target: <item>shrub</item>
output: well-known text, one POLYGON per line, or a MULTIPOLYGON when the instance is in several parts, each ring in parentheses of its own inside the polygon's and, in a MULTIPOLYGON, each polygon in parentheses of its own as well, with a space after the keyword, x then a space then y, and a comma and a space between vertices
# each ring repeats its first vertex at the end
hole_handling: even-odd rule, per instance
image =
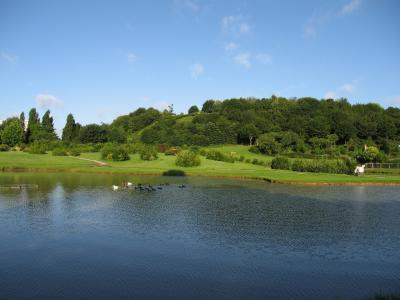
POLYGON ((292 164, 291 168, 293 171, 304 172, 329 173, 346 174, 352 174, 353 170, 354 163, 350 160, 295 160, 292 164))
POLYGON ((80 156, 80 154, 79 150, 75 149, 72 149, 68 151, 69 155, 72 156, 80 156))
POLYGON ((206 159, 214 160, 219 161, 227 162, 232 163, 235 161, 233 157, 231 156, 226 155, 218 151, 214 151, 208 151, 206 154, 206 159))
POLYGON ((244 156, 240 156, 239 161, 243 162, 245 159, 245 157, 244 156))
POLYGON ((249 152, 259 154, 260 152, 259 148, 257 146, 253 145, 254 146, 250 146, 248 150, 249 152))
POLYGON ((5 152, 10 150, 10 147, 8 145, 4 144, 0 144, 0 152, 5 152))
POLYGON ((200 159, 196 153, 191 151, 183 151, 179 153, 178 152, 177 157, 175 162, 177 166, 188 167, 190 167, 199 166, 201 162, 200 163, 200 159))
POLYGON ((201 149, 199 152, 200 155, 202 156, 206 156, 207 152, 205 149, 201 149))
POLYGON ((271 168, 273 169, 277 169, 288 170, 290 169, 290 165, 289 160, 287 157, 276 157, 272 160, 271 164, 271 168))
POLYGON ((140 151, 140 158, 143 160, 149 160, 147 161, 155 160, 158 158, 158 154, 156 150, 153 146, 147 145, 140 151))
POLYGON ((245 159, 245 163, 251 163, 251 160, 249 159, 245 159))
POLYGON ((198 146, 191 146, 189 149, 190 151, 195 153, 198 154, 199 154, 200 150, 200 147, 198 146))
POLYGON ((54 148, 52 151, 52 155, 55 156, 66 156, 68 155, 67 151, 63 148, 54 148))
POLYGON ((103 147, 101 151, 101 155, 102 159, 104 159, 116 161, 125 161, 130 159, 129 155, 125 147, 117 145, 107 145, 103 147))
POLYGON ((172 147, 168 149, 163 153, 166 155, 170 155, 172 156, 177 154, 178 150, 176 147, 172 147))
POLYGON ((258 159, 254 158, 251 163, 254 164, 258 164, 258 159))
POLYGON ((161 174, 164 176, 184 176, 186 175, 184 171, 182 170, 167 170, 169 171, 165 171, 161 174))
POLYGON ((46 154, 46 145, 42 143, 37 142, 33 142, 28 148, 25 148, 25 152, 26 151, 31 154, 46 154))

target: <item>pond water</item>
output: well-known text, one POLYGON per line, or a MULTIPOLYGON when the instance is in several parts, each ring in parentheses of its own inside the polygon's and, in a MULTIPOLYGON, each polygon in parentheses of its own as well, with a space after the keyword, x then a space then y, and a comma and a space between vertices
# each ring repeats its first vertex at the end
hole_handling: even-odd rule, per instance
POLYGON ((137 177, 77 174, 52 174, 0 173, 0 297, 6 299, 85 299, 160 298, 167 299, 207 298, 230 299, 235 298, 362 299, 378 292, 400 293, 400 187, 311 187, 276 185, 263 182, 197 178, 137 177), (120 183, 124 180, 155 185, 168 182, 168 186, 153 192, 141 192, 133 190, 111 191, 111 185, 120 183), (3 186, 17 183, 37 184, 38 188, 9 189, 3 186), (179 184, 185 184, 187 188, 179 188, 179 184))

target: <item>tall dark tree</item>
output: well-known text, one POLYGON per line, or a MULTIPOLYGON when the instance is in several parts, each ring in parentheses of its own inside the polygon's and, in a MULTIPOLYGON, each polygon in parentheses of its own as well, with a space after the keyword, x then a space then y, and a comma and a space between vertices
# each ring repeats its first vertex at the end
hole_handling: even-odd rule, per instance
POLYGON ((75 120, 72 114, 68 114, 66 121, 66 124, 63 130, 62 135, 62 140, 68 142, 72 142, 76 141, 79 137, 79 127, 75 122, 75 120))
POLYGON ((25 140, 28 144, 38 139, 40 135, 40 131, 41 129, 39 116, 35 108, 32 108, 29 113, 28 125, 27 128, 25 140))
POLYGON ((42 118, 41 129, 41 139, 49 141, 57 139, 57 136, 55 132, 54 126, 53 117, 51 117, 50 112, 48 109, 43 116, 42 118))
POLYGON ((24 112, 21 112, 19 119, 22 127, 25 132, 25 116, 24 112))

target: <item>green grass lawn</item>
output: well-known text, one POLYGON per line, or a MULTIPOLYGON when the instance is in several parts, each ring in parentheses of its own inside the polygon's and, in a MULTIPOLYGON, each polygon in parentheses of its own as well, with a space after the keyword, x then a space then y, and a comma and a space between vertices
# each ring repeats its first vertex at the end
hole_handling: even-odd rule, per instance
MULTIPOLYGON (((209 176, 254 178, 263 179, 274 182, 307 183, 335 183, 339 184, 350 183, 391 183, 400 184, 400 176, 395 174, 371 174, 360 177, 338 174, 308 173, 304 173, 282 170, 274 170, 261 166, 240 162, 230 163, 208 160, 201 156, 201 165, 197 167, 187 168, 177 167, 175 164, 175 157, 159 154, 159 159, 154 161, 141 161, 138 155, 131 155, 131 160, 122 162, 104 161, 109 165, 105 166, 99 166, 93 162, 80 159, 73 157, 52 156, 51 154, 41 155, 37 155, 20 152, 0 152, 0 170, 6 171, 19 170, 49 171, 52 170, 93 173, 101 173, 146 174, 159 175, 163 172, 170 169, 180 169, 185 171, 187 175, 205 176, 209 176)), ((82 153, 81 158, 100 160, 100 153, 82 153)), ((247 146, 234 146, 236 152, 243 151, 247 151, 247 146)), ((228 145, 224 153, 231 152, 231 148, 228 145)), ((221 149, 221 146, 214 149, 221 149)))
POLYGON ((243 156, 247 159, 256 159, 265 161, 269 162, 272 161, 273 157, 262 154, 258 154, 254 153, 248 151, 249 147, 248 145, 222 145, 220 146, 214 146, 204 147, 204 149, 209 150, 215 150, 228 155, 232 154, 234 156, 238 157, 243 156))

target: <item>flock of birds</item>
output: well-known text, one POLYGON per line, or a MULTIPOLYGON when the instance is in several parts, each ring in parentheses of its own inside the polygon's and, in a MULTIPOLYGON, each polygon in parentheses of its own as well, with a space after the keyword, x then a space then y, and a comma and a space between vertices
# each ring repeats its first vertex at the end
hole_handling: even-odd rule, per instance
MULTIPOLYGON (((133 189, 136 191, 152 192, 163 189, 163 186, 168 186, 171 184, 167 183, 164 183, 159 185, 155 187, 151 185, 143 185, 140 183, 139 183, 136 185, 135 185, 131 182, 122 182, 122 183, 120 186, 116 185, 112 185, 112 190, 115 191, 126 189, 133 189)), ((187 187, 183 184, 177 186, 180 188, 185 188, 187 187)))

